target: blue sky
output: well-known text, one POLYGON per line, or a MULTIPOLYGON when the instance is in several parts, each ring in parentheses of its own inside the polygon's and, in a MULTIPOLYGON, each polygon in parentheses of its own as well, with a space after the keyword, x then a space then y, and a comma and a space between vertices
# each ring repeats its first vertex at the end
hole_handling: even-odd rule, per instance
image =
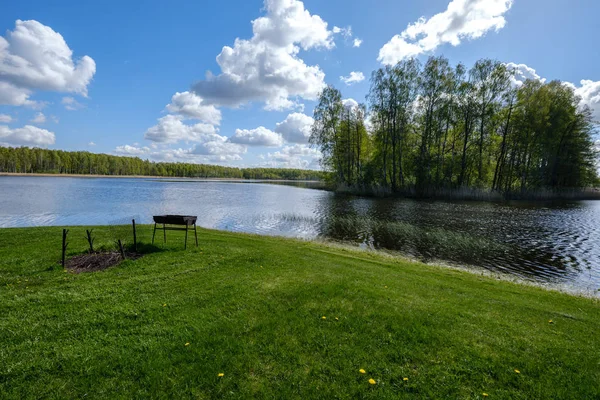
POLYGON ((462 62, 469 66, 482 57, 515 63, 524 77, 571 82, 600 120, 600 51, 598 46, 600 5, 597 1, 485 0, 371 1, 343 0, 252 0, 224 2, 105 1, 101 2, 63 1, 59 4, 45 1, 4 2, 0 7, 0 143, 139 156, 155 160, 213 163, 238 166, 274 166, 316 168, 319 154, 307 146, 306 138, 316 95, 325 83, 341 88, 344 97, 364 102, 371 70, 412 55, 424 60, 430 55, 445 55, 453 63, 462 62), (360 78, 363 73, 364 81, 343 83, 340 76, 360 78))

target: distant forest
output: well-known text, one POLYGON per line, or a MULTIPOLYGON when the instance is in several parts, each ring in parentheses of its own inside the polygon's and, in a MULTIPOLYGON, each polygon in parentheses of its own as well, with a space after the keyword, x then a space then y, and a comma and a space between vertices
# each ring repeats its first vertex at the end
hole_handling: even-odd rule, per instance
POLYGON ((0 172, 19 173, 79 174, 104 175, 129 175, 175 177, 259 179, 308 180, 324 180, 326 173, 321 171, 275 168, 236 168, 213 165, 182 163, 153 162, 134 157, 127 157, 85 152, 72 152, 34 148, 21 147, 17 148, 5 147, 0 147, 0 172))
POLYGON ((598 155, 593 136, 597 131, 589 108, 582 107, 572 87, 559 81, 545 83, 538 80, 517 81, 516 73, 501 62, 485 59, 477 61, 469 70, 462 63, 453 67, 445 57, 430 57, 424 65, 413 58, 372 72, 367 104, 358 104, 343 99, 341 92, 332 86, 323 89, 315 110, 311 141, 324 155, 323 163, 340 187, 353 188, 360 192, 366 188, 382 189, 395 193, 410 192, 424 195, 449 192, 467 188, 506 194, 598 186, 598 155))

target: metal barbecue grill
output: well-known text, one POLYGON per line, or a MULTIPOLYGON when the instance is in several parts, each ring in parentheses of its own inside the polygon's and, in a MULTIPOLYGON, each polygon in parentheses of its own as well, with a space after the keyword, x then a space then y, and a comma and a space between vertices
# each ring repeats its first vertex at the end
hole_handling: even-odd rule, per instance
POLYGON ((154 224, 154 228, 152 240, 152 244, 154 244, 156 230, 163 230, 164 243, 167 243, 166 230, 178 230, 185 231, 185 240, 184 249, 187 249, 187 243, 188 231, 193 226, 196 247, 198 247, 198 242, 196 226, 197 216, 173 215, 163 215, 159 216, 153 216, 154 224), (186 226, 183 228, 179 226, 186 226), (158 226, 162 224, 162 227, 158 226))

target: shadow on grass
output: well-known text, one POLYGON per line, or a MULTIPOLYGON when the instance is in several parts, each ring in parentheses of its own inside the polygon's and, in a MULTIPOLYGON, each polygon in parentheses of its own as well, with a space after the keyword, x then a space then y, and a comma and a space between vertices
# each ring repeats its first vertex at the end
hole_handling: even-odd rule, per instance
MULTIPOLYGON (((137 244, 137 253, 142 254, 149 254, 167 251, 169 250, 166 248, 160 247, 154 244, 140 242, 140 243, 137 244)), ((132 245, 128 245, 127 247, 128 251, 134 252, 134 246, 132 245)))

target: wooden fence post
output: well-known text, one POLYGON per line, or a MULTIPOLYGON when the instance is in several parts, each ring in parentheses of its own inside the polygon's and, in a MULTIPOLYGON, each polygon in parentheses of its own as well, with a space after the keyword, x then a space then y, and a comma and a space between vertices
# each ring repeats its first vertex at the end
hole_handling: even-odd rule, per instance
POLYGON ((123 260, 127 259, 126 258, 122 242, 119 238, 118 243, 119 249, 123 260))
POLYGON ((137 254, 137 241, 136 230, 136 226, 135 219, 132 219, 133 232, 134 250, 137 254))
POLYGON ((65 267, 65 263, 66 251, 68 244, 66 241, 67 239, 68 230, 67 229, 63 229, 62 242, 62 264, 63 270, 65 267))

